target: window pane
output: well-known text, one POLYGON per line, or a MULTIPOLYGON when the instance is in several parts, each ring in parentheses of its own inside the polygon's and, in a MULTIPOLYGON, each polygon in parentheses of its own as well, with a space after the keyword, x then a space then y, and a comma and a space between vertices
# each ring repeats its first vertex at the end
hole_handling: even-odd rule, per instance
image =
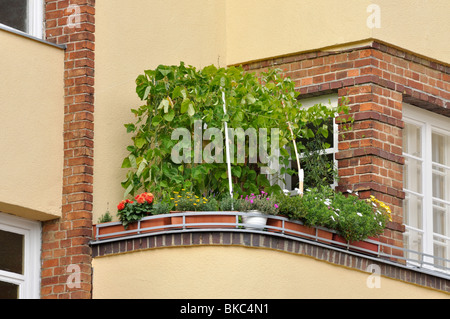
POLYGON ((433 131, 432 138, 432 158, 433 162, 448 166, 450 166, 450 136, 444 135, 434 132, 433 131))
POLYGON ((9 283, 0 281, 0 299, 18 299, 19 295, 19 286, 14 284, 9 283))
POLYGON ((405 224, 412 227, 419 229, 423 229, 422 220, 423 222, 423 217, 422 213, 423 209, 422 202, 422 197, 406 192, 405 195, 404 207, 405 215, 405 224))
POLYGON ((28 0, 0 0, 0 23, 1 23, 24 32, 28 32, 28 23, 27 4, 28 0))
POLYGON ((422 161, 416 160, 405 156, 404 176, 404 187, 408 190, 413 191, 418 193, 422 193, 422 161))
POLYGON ((445 239, 443 238, 439 238, 435 236, 434 241, 434 248, 433 255, 436 257, 434 263, 435 265, 443 267, 450 267, 450 262, 438 258, 448 259, 450 258, 449 249, 450 251, 450 240, 445 239))
POLYGON ((432 194, 433 192, 433 197, 448 201, 450 200, 450 169, 443 168, 433 164, 432 178, 433 184, 432 194))
POLYGON ((18 234, 0 230, 0 270, 2 270, 19 274, 23 274, 23 259, 24 237, 23 235, 18 234))
POLYGON ((421 127, 414 124, 409 123, 405 123, 405 126, 403 135, 404 139, 403 144, 403 149, 405 153, 418 157, 422 158, 421 143, 421 137, 422 133, 421 131, 421 127))
POLYGON ((422 258, 420 252, 422 252, 422 236, 423 236, 422 232, 421 232, 406 228, 406 230, 404 234, 404 248, 408 250, 412 250, 406 253, 406 257, 409 259, 420 261, 422 258))

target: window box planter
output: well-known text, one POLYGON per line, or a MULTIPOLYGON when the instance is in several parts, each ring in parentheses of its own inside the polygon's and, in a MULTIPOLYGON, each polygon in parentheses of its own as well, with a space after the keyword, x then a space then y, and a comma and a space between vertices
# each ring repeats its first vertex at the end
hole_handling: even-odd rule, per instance
MULTIPOLYGON (((196 215, 187 215, 184 217, 185 219, 186 228, 235 228, 236 221, 236 217, 233 213, 232 215, 224 214, 224 212, 191 212, 171 211, 170 214, 185 213, 196 213, 196 215), (191 226, 188 224, 201 224, 203 223, 208 225, 195 225, 191 226), (225 224, 231 224, 233 225, 220 225, 225 224), (212 225, 214 224, 220 224, 218 225, 212 225)), ((170 216, 171 221, 171 225, 179 225, 172 228, 173 229, 182 228, 183 220, 183 216, 170 216)))
POLYGON ((151 216, 149 217, 145 217, 138 222, 132 223, 128 225, 127 229, 123 226, 121 222, 111 222, 99 224, 94 225, 94 240, 101 240, 115 238, 132 235, 155 232, 161 231, 169 229, 168 227, 171 223, 170 216, 164 217, 155 218, 151 216), (97 234, 98 235, 102 236, 97 238, 97 234))
POLYGON ((367 238, 371 241, 375 241, 376 242, 371 242, 363 240, 363 241, 348 242, 341 236, 337 234, 334 234, 333 237, 334 244, 338 246, 347 248, 350 250, 356 251, 364 253, 376 255, 378 254, 379 246, 379 238, 373 237, 371 237, 367 238), (360 248, 362 249, 357 249, 360 248))
MULTIPOLYGON (((302 222, 296 221, 284 220, 284 224, 285 234, 298 237, 309 239, 314 239, 317 231, 317 237, 325 240, 318 239, 318 241, 329 244, 333 237, 333 232, 329 231, 325 229, 306 226, 301 223, 302 222), (288 231, 291 230, 292 232, 288 231)), ((281 228, 284 226, 282 225, 283 221, 281 219, 269 218, 267 225, 274 227, 281 228)), ((281 230, 275 229, 269 229, 269 231, 276 232, 281 232, 281 230)))

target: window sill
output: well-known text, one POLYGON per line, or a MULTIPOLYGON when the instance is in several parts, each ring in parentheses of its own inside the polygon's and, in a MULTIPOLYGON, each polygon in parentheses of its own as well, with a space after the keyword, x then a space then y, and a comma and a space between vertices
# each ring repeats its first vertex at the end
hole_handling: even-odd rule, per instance
POLYGON ((20 36, 43 44, 52 46, 61 49, 65 50, 66 49, 66 45, 60 45, 44 40, 26 33, 16 29, 12 28, 0 23, 0 30, 20 36))

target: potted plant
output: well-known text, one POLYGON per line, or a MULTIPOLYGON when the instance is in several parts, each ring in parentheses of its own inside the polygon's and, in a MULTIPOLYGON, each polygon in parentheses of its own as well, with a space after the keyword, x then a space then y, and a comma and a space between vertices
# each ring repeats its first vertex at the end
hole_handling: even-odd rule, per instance
POLYGON ((241 199, 241 203, 240 207, 242 211, 248 213, 247 215, 243 215, 242 219, 244 224, 246 225, 245 227, 249 229, 256 229, 260 230, 264 229, 268 219, 268 215, 277 215, 278 205, 274 199, 269 197, 268 194, 263 191, 258 195, 252 194, 241 199))
MULTIPOLYGON (((235 223, 235 217, 232 215, 221 214, 218 200, 214 197, 198 196, 191 192, 185 192, 183 188, 181 192, 173 191, 174 196, 170 198, 173 202, 174 211, 171 213, 188 212, 205 212, 201 214, 190 216, 185 216, 185 224, 195 224, 197 223, 210 224, 201 227, 214 228, 229 228, 234 226, 220 225, 211 225, 216 223, 225 224, 231 224, 235 223)), ((181 225, 183 221, 183 216, 173 216, 171 219, 172 225, 181 225)), ((195 226, 190 226, 188 225, 187 228, 195 228, 195 226)))
POLYGON ((155 199, 152 193, 145 192, 135 196, 134 200, 126 199, 121 201, 117 206, 119 222, 111 222, 106 225, 95 225, 94 233, 99 235, 103 235, 101 238, 104 239, 123 236, 123 232, 127 231, 127 234, 135 234, 139 232, 144 233, 144 232, 159 231, 166 228, 164 226, 171 224, 169 218, 145 218, 154 215, 164 214, 169 211, 168 206, 162 202, 158 203, 154 203, 155 199), (104 236, 104 235, 117 233, 119 234, 108 236, 104 236), (140 222, 140 227, 138 227, 138 222, 140 222))

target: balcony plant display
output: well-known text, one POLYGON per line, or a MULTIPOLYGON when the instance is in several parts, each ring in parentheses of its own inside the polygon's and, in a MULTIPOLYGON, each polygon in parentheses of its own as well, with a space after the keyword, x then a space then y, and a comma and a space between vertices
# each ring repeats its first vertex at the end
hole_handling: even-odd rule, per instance
MULTIPOLYGON (((229 228, 235 226, 219 225, 212 225, 218 223, 232 224, 235 223, 235 216, 224 214, 220 212, 219 201, 214 197, 199 196, 194 194, 191 192, 187 192, 183 189, 179 192, 174 190, 171 200, 173 209, 172 213, 187 212, 206 212, 192 216, 185 216, 185 224, 191 224, 202 223, 211 225, 200 226, 204 228, 229 228)), ((183 222, 183 216, 172 216, 171 221, 172 225, 181 225, 183 222)), ((197 226, 191 226, 187 225, 186 228, 194 228, 197 226)))
MULTIPOLYGON (((173 191, 188 190, 196 194, 203 194, 209 191, 218 194, 230 194, 230 179, 234 197, 257 192, 263 190, 271 194, 282 192, 277 183, 270 183, 266 175, 261 173, 262 167, 267 167, 267 163, 260 161, 253 161, 255 154, 238 153, 241 157, 231 157, 231 169, 229 169, 220 145, 225 145, 222 137, 207 138, 203 131, 205 127, 224 131, 224 123, 228 123, 230 129, 240 129, 244 132, 265 129, 269 132, 273 129, 279 129, 280 161, 285 165, 291 157, 285 147, 294 141, 301 150, 301 136, 314 137, 315 134, 328 134, 325 119, 333 118, 340 114, 349 112, 345 104, 335 108, 318 105, 304 110, 297 99, 298 93, 295 89, 295 83, 289 78, 282 75, 281 70, 269 70, 258 75, 246 72, 240 67, 218 68, 212 65, 199 70, 181 63, 177 66, 161 65, 152 70, 147 70, 136 78, 136 92, 143 105, 130 111, 137 117, 133 123, 125 124, 126 130, 131 136, 131 143, 127 148, 128 153, 121 166, 126 170, 126 177, 122 183, 125 197, 141 191, 150 191, 159 197, 166 199, 170 198, 173 191), (173 136, 181 129, 195 140, 180 140, 173 136), (306 125, 313 122, 318 129, 315 133, 306 125), (216 153, 207 151, 215 147, 217 141, 216 153), (200 141, 194 139, 201 136, 200 141)), ((284 174, 297 174, 293 170, 282 168, 279 178, 284 178, 284 174)), ((267 135, 267 145, 272 145, 272 136, 267 135)), ((249 147, 245 144, 243 150, 248 151, 249 147)))
POLYGON ((277 215, 278 206, 273 197, 271 198, 266 192, 262 191, 257 195, 253 194, 245 196, 245 198, 242 196, 240 207, 242 211, 248 213, 248 215, 243 215, 242 218, 244 225, 251 225, 245 228, 254 229, 264 229, 269 215, 277 215))
MULTIPOLYGON (((307 234, 314 235, 314 228, 321 227, 334 231, 332 238, 334 241, 342 243, 342 247, 350 245, 370 250, 377 251, 378 245, 363 241, 369 238, 374 240, 383 232, 387 222, 392 220, 390 207, 373 196, 367 199, 360 199, 358 193, 354 193, 349 189, 347 195, 334 191, 331 187, 325 186, 308 189, 302 197, 298 196, 292 197, 282 195, 278 197, 279 207, 279 214, 283 215, 291 221, 301 221, 301 226, 298 222, 295 230, 303 232, 307 234)), ((285 222, 285 228, 289 229, 293 223, 285 222)), ((280 227, 280 225, 274 223, 273 225, 280 227)), ((292 234, 298 236, 298 234, 292 234)))
MULTIPOLYGON (((117 206, 117 215, 119 218, 119 222, 111 222, 106 223, 102 221, 99 225, 94 225, 94 234, 103 235, 102 239, 118 237, 122 236, 122 234, 107 236, 109 234, 127 232, 127 234, 136 234, 138 231, 138 222, 140 222, 140 229, 145 228, 158 227, 159 230, 164 229, 162 226, 170 224, 170 218, 146 219, 145 217, 169 213, 170 209, 167 203, 156 201, 152 193, 145 192, 135 196, 134 200, 126 199, 121 201, 117 206)), ((140 232, 147 232, 153 230, 148 230, 140 232)))

